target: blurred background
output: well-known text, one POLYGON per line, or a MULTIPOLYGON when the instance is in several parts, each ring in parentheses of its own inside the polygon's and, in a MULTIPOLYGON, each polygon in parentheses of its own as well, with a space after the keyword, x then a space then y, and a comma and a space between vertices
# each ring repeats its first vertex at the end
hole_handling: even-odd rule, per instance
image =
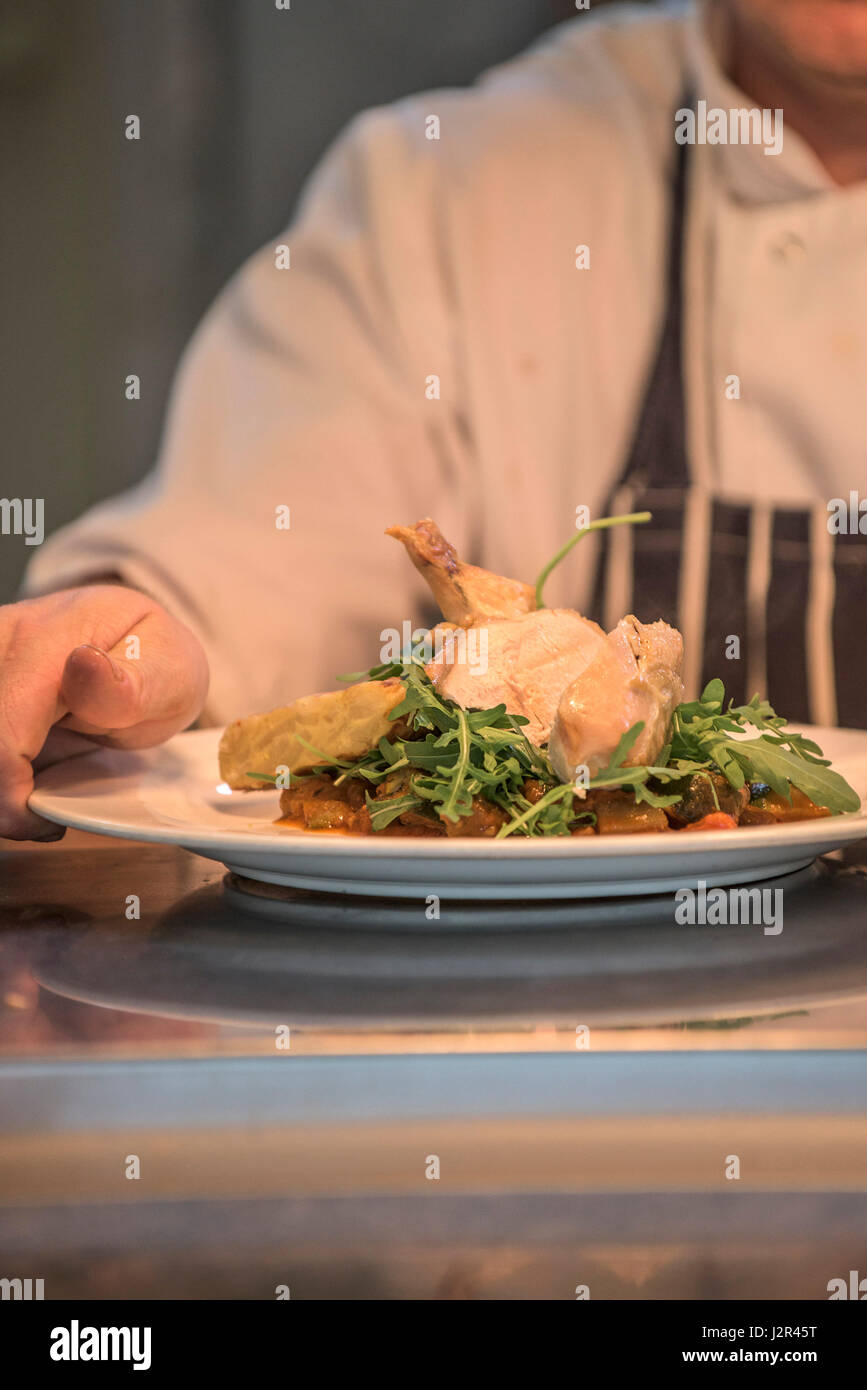
MULTIPOLYGON (((281 11, 272 0, 8 0, 0 9, 0 140, 6 210, 0 226, 5 348, 0 384, 5 448, 0 491, 4 497, 43 497, 47 535, 95 501, 137 482, 156 455, 168 390, 183 346, 214 295, 246 256, 288 224, 302 183, 335 134, 355 112, 428 87, 469 84, 480 71, 517 53, 552 24, 578 14, 573 0, 297 0, 281 11), (141 378, 140 400, 125 399, 125 378, 132 372, 141 378), (125 138, 126 116, 140 117, 141 139, 125 138)), ((12 599, 31 550, 20 535, 0 536, 0 603, 12 599)))

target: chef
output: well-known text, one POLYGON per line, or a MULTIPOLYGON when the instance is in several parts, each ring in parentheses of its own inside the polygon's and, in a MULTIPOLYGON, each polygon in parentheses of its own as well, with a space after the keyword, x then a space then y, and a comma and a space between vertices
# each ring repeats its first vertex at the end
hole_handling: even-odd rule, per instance
POLYGON ((254 256, 221 294, 195 335, 177 375, 159 465, 139 488, 96 508, 38 548, 27 575, 25 599, 0 610, 0 834, 50 838, 58 832, 26 809, 33 765, 78 750, 91 739, 134 748, 159 742, 198 718, 216 723, 333 684, 334 674, 370 665, 381 628, 428 616, 384 527, 432 515, 467 560, 530 581, 584 517, 650 509, 654 523, 585 538, 549 581, 546 603, 577 607, 610 627, 625 613, 675 623, 684 634, 686 690, 717 674, 739 698, 761 690, 792 719, 867 726, 867 649, 862 639, 867 547, 858 527, 840 527, 839 499, 867 498, 867 0, 710 0, 697 6, 613 7, 566 24, 468 90, 434 91, 358 117, 312 177, 292 226, 254 256))

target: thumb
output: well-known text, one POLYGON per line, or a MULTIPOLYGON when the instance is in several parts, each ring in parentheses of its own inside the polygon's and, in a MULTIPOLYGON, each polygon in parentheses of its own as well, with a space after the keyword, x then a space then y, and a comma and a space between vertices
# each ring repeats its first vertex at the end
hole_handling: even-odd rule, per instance
POLYGON ((140 721, 147 704, 147 695, 142 672, 130 669, 139 664, 114 658, 106 651, 96 645, 82 644, 75 648, 66 659, 61 682, 61 697, 71 716, 65 724, 87 723, 92 728, 102 730, 126 728, 140 721))
POLYGON ((61 699, 68 712, 62 726, 90 735, 114 735, 111 742, 134 747, 160 741, 192 722, 200 712, 207 690, 207 663, 199 643, 190 631, 170 617, 152 615, 136 626, 141 655, 131 660, 122 656, 126 638, 109 651, 92 644, 77 645, 66 659, 61 680, 61 699))

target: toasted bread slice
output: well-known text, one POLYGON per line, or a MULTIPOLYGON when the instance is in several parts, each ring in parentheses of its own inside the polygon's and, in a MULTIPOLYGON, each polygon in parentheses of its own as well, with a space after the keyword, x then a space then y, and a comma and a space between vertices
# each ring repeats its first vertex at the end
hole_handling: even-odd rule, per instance
POLYGON ((395 735, 398 725, 387 717, 405 696, 405 686, 398 678, 382 681, 365 681, 342 690, 305 696, 287 706, 234 721, 224 730, 219 749, 220 776, 233 789, 262 789, 267 785, 261 780, 249 777, 250 773, 275 775, 282 766, 292 772, 305 771, 326 761, 310 750, 301 739, 321 750, 327 759, 355 760, 376 746, 381 738, 395 735))

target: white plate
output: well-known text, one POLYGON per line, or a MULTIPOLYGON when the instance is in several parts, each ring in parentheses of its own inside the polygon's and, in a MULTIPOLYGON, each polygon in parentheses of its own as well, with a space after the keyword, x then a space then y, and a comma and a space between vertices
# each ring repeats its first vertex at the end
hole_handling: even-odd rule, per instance
MULTIPOLYGON (((778 826, 707 832, 577 837, 444 840, 364 837, 293 830, 272 824, 278 812, 277 792, 231 792, 217 783, 218 729, 184 733, 160 748, 140 753, 101 750, 57 765, 40 774, 29 805, 41 815, 62 825, 113 836, 179 845, 254 879, 310 890, 418 899, 436 896, 483 899, 606 897, 664 892, 697 884, 743 883, 791 872, 810 863, 817 855, 867 836, 867 812, 778 826)), ((811 730, 827 755, 867 803, 867 731, 811 730)))

